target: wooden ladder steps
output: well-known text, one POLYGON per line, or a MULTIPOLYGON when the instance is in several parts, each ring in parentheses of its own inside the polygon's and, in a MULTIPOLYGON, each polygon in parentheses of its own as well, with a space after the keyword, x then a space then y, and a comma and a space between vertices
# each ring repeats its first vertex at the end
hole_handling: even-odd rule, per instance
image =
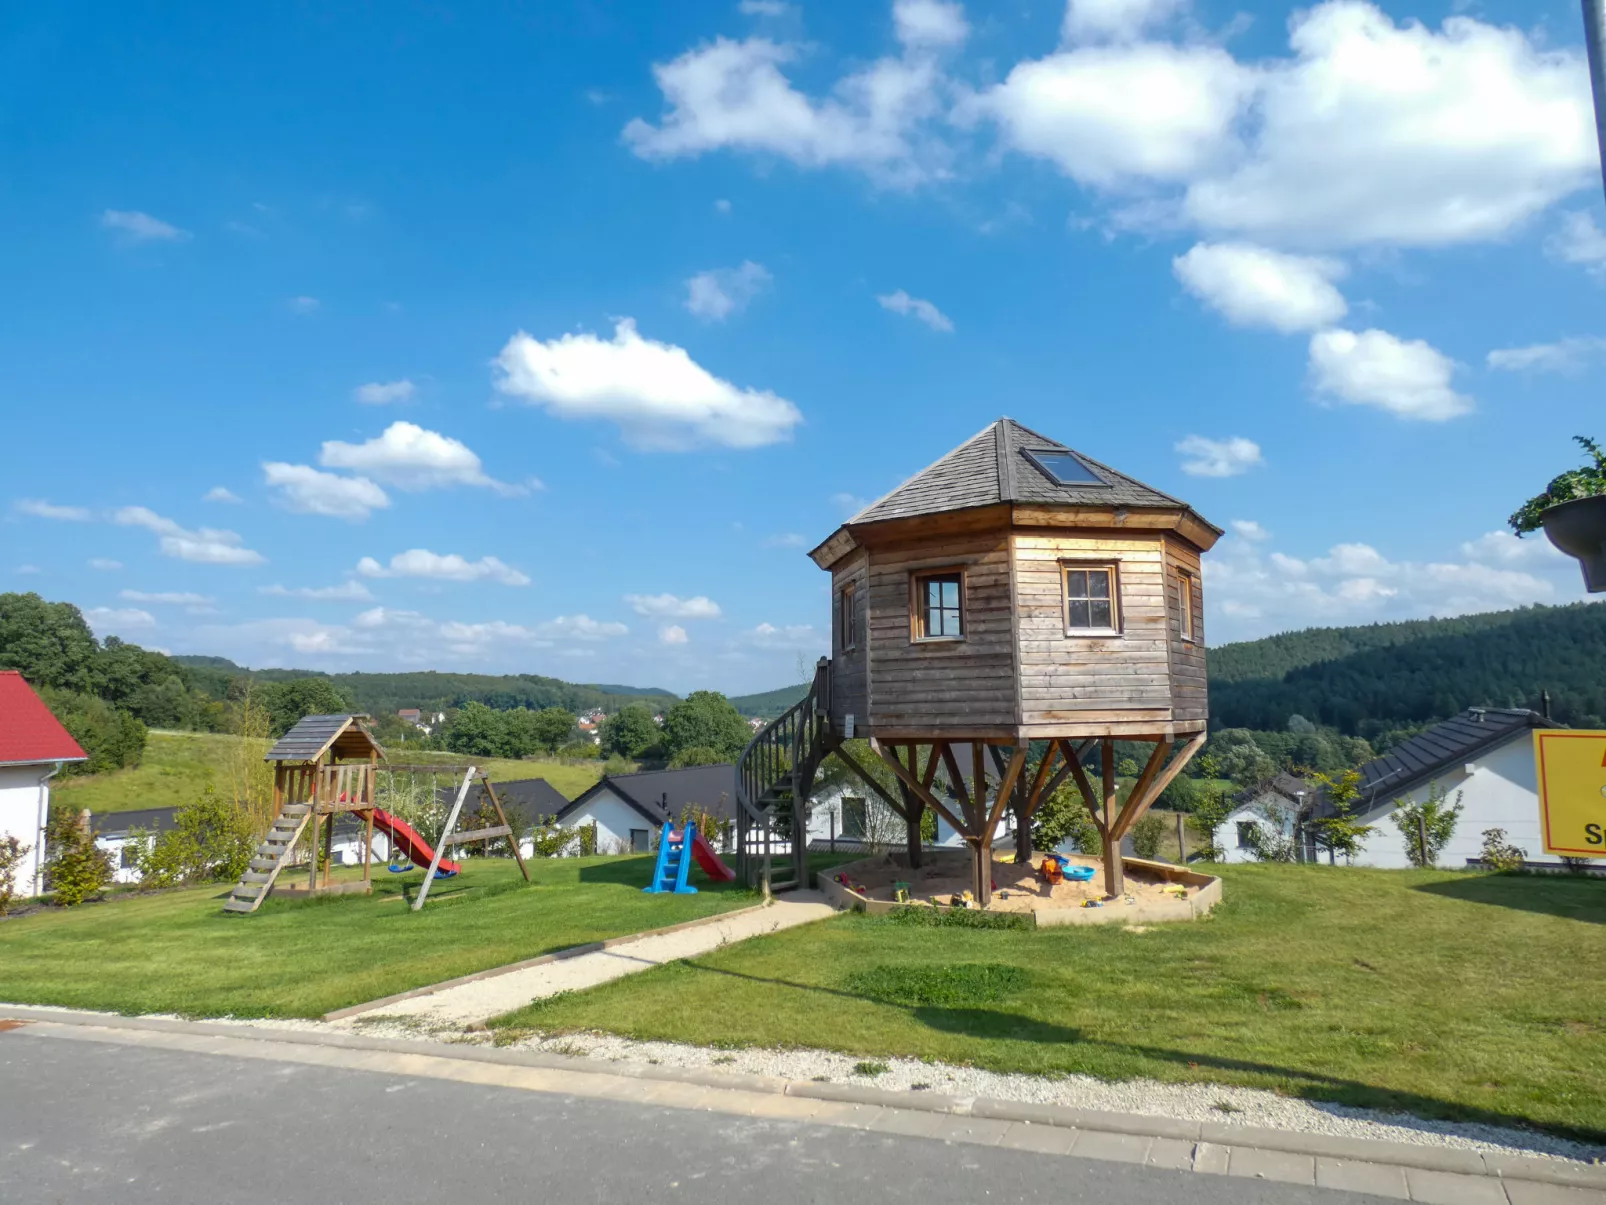
POLYGON ((296 842, 311 817, 310 805, 304 803, 284 805, 240 880, 223 906, 226 912, 253 913, 270 892, 273 882, 292 856, 296 842))

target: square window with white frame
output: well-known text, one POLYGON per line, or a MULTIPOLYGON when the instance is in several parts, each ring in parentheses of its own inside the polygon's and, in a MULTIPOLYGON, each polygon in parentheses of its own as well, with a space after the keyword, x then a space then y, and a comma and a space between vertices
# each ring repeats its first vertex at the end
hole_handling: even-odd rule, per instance
POLYGON ((1120 617, 1117 568, 1113 565, 1093 565, 1068 563, 1063 566, 1066 629, 1068 634, 1087 635, 1117 635, 1120 630, 1120 617))
POLYGON ((937 573, 919 574, 914 578, 914 639, 919 640, 958 640, 964 638, 963 575, 956 570, 937 573))

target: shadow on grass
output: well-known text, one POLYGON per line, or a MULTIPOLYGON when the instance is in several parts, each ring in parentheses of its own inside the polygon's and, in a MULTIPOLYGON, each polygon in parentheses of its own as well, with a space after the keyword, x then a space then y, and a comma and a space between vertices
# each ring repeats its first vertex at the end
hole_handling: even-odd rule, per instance
POLYGON ((824 996, 855 1000, 903 1010, 913 1021, 942 1032, 981 1039, 1011 1040, 1049 1045, 1081 1046, 1183 1066, 1191 1070, 1208 1069, 1271 1077, 1284 1082, 1274 1089, 1316 1103, 1323 1102, 1400 1114, 1393 1122, 1409 1128, 1415 1120, 1456 1120, 1533 1133, 1545 1133, 1592 1145, 1606 1144, 1606 1131, 1563 1125, 1539 1124, 1528 1118, 1298 1068, 1186 1050, 1090 1038, 1080 1030, 1045 1022, 1002 1009, 908 1006, 855 992, 748 974, 685 959, 687 969, 824 996))
POLYGON ((1606 880, 1584 875, 1478 874, 1414 886, 1414 890, 1458 900, 1539 913, 1597 924, 1606 924, 1606 880))

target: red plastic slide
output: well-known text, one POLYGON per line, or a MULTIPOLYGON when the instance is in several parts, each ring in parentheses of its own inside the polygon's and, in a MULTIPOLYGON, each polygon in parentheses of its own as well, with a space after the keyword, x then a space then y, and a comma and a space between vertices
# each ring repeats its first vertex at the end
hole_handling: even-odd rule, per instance
POLYGON ((716 881, 727 882, 735 879, 735 872, 720 859, 714 849, 699 833, 694 839, 691 852, 701 869, 712 879, 716 881))
MULTIPOLYGON (((394 846, 405 852, 412 864, 426 870, 434 856, 434 849, 406 822, 376 807, 373 811, 374 825, 388 836, 394 846)), ((437 876, 448 876, 457 874, 461 868, 458 864, 443 858, 437 869, 437 876)))

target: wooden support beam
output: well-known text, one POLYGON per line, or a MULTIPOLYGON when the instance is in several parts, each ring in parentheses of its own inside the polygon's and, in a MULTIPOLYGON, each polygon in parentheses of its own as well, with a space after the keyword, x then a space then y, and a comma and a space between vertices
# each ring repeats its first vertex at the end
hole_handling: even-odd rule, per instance
POLYGON ((1014 788, 1025 763, 1028 747, 1024 744, 1016 747, 1013 755, 1001 779, 995 801, 988 815, 986 826, 983 832, 983 842, 990 846, 998 822, 1014 788))
MULTIPOLYGON (((929 790, 934 780, 940 761, 934 746, 927 760, 927 766, 920 778, 921 783, 929 790)), ((918 745, 910 743, 911 758, 918 759, 918 745)))
POLYGON ((1171 760, 1147 787, 1147 796, 1136 810, 1132 811, 1134 802, 1138 802, 1136 788, 1118 824, 1118 835, 1124 837, 1147 810, 1191 760, 1206 741, 1207 734, 1202 733, 1194 736, 1174 754, 1171 760))
MULTIPOLYGON (((921 829, 925 808, 905 783, 899 780, 899 792, 903 802, 906 831, 906 854, 911 870, 921 868, 923 858, 923 839, 921 829)), ((906 745, 909 771, 918 775, 919 767, 918 749, 914 744, 906 745)))
POLYGON ((1101 738, 1101 769, 1102 773, 1105 885, 1110 898, 1118 898, 1124 894, 1124 870, 1119 838, 1115 833, 1117 804, 1116 793, 1116 773, 1114 743, 1112 737, 1101 738))
POLYGON ((1145 798, 1171 747, 1171 741, 1159 740, 1155 745, 1139 777, 1135 782, 1122 809, 1113 826, 1113 832, 1117 840, 1126 834, 1130 812, 1145 798))
POLYGON ((1067 762, 1066 768, 1072 773, 1095 825, 1102 837, 1106 836, 1101 815, 1101 809, 1095 792, 1080 761, 1080 756, 1067 740, 1060 740, 1058 744, 1067 762))
POLYGON ((892 797, 844 747, 835 750, 835 756, 857 775, 864 783, 901 817, 908 818, 903 806, 892 797))
MULTIPOLYGON (((981 742, 971 741, 972 759, 972 775, 970 787, 970 794, 977 825, 981 825, 988 813, 988 796, 985 757, 985 747, 981 742)), ((991 830, 981 830, 989 834, 991 830)))
POLYGON ((916 795, 920 800, 948 822, 952 828, 964 835, 968 829, 965 823, 957 819, 930 789, 904 767, 894 754, 873 737, 870 740, 870 747, 916 795))

